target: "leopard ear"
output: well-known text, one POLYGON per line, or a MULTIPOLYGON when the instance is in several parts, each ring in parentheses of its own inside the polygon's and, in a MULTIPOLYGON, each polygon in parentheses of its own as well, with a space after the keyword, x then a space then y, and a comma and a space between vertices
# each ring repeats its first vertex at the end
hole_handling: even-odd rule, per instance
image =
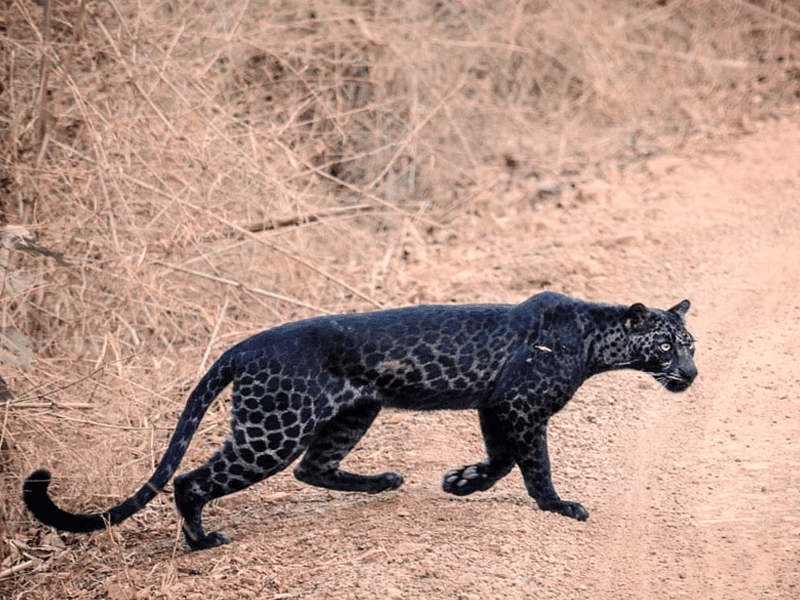
POLYGON ((690 307, 690 301, 685 299, 681 302, 675 306, 670 309, 669 308, 669 312, 676 314, 683 319, 690 307))
POLYGON ((625 320, 624 322, 626 330, 638 332, 646 331, 650 317, 649 311, 645 305, 641 303, 635 303, 628 308, 625 314, 625 320))

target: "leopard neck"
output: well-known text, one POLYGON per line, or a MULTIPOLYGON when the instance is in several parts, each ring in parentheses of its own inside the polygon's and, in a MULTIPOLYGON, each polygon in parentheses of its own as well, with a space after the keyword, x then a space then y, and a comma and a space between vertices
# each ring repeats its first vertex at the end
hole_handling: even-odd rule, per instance
POLYGON ((588 310, 588 319, 584 324, 586 363, 586 377, 613 370, 628 368, 631 364, 630 351, 628 347, 625 323, 627 307, 620 305, 595 305, 588 310))

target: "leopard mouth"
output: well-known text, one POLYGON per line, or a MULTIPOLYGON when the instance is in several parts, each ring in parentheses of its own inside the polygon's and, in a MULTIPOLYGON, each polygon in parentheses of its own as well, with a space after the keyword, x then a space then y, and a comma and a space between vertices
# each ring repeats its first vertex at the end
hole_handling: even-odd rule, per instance
POLYGON ((694 376, 689 376, 681 374, 671 373, 651 373, 658 382, 669 391, 675 393, 683 392, 690 387, 694 380, 694 376))

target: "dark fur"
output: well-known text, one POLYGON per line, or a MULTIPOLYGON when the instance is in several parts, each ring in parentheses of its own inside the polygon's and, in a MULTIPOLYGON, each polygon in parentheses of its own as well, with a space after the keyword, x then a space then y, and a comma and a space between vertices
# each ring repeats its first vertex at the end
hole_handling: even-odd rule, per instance
POLYGON ((28 509, 42 522, 64 531, 87 532, 127 519, 154 497, 173 476, 208 406, 229 382, 233 382, 231 433, 220 449, 200 468, 175 478, 175 504, 184 520, 185 539, 192 549, 210 548, 230 541, 223 533, 206 534, 201 525, 201 510, 211 500, 242 489, 278 472, 306 452, 294 475, 303 482, 329 489, 375 493, 400 487, 403 477, 393 472, 367 476, 340 471, 339 463, 357 443, 383 406, 414 410, 477 409, 488 455, 484 461, 451 471, 443 477, 443 490, 461 496, 488 489, 518 464, 527 489, 540 508, 584 521, 589 513, 579 504, 561 500, 552 486, 546 438, 547 420, 564 406, 587 377, 612 369, 629 368, 650 373, 671 392, 687 389, 697 374, 693 359, 694 343, 683 322, 690 303, 686 300, 666 312, 636 304, 629 307, 584 302, 553 293, 541 293, 518 305, 422 306, 362 314, 322 317, 284 325, 258 334, 229 349, 210 369, 190 396, 166 452, 150 480, 133 496, 102 514, 72 514, 59 509, 47 495, 50 473, 41 469, 26 479, 23 496, 28 509))

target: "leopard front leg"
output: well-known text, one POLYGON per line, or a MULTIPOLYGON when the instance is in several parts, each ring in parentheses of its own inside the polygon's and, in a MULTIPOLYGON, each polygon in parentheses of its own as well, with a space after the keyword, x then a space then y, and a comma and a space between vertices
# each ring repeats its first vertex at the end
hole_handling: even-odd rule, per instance
POLYGON ((488 457, 480 463, 464 466, 446 473, 443 478, 442 487, 445 492, 460 496, 465 496, 475 492, 488 490, 500 479, 509 473, 515 464, 510 444, 504 435, 501 423, 497 416, 489 408, 481 408, 478 412, 485 445, 488 457))
POLYGON ((543 421, 521 431, 515 427, 512 437, 516 459, 522 473, 526 488, 529 494, 537 503, 540 509, 553 512, 581 521, 587 520, 589 515, 588 511, 578 503, 561 500, 554 488, 552 482, 546 435, 547 422, 543 421))
POLYGON ((497 419, 496 429, 502 432, 508 443, 514 460, 519 467, 528 493, 536 502, 540 509, 553 512, 581 521, 588 519, 589 512, 578 503, 564 501, 557 494, 552 483, 546 433, 548 420, 567 404, 582 377, 583 363, 575 358, 581 356, 582 346, 580 339, 559 335, 554 339, 541 338, 541 344, 523 348, 507 361, 497 383, 494 395, 489 404, 497 419))

